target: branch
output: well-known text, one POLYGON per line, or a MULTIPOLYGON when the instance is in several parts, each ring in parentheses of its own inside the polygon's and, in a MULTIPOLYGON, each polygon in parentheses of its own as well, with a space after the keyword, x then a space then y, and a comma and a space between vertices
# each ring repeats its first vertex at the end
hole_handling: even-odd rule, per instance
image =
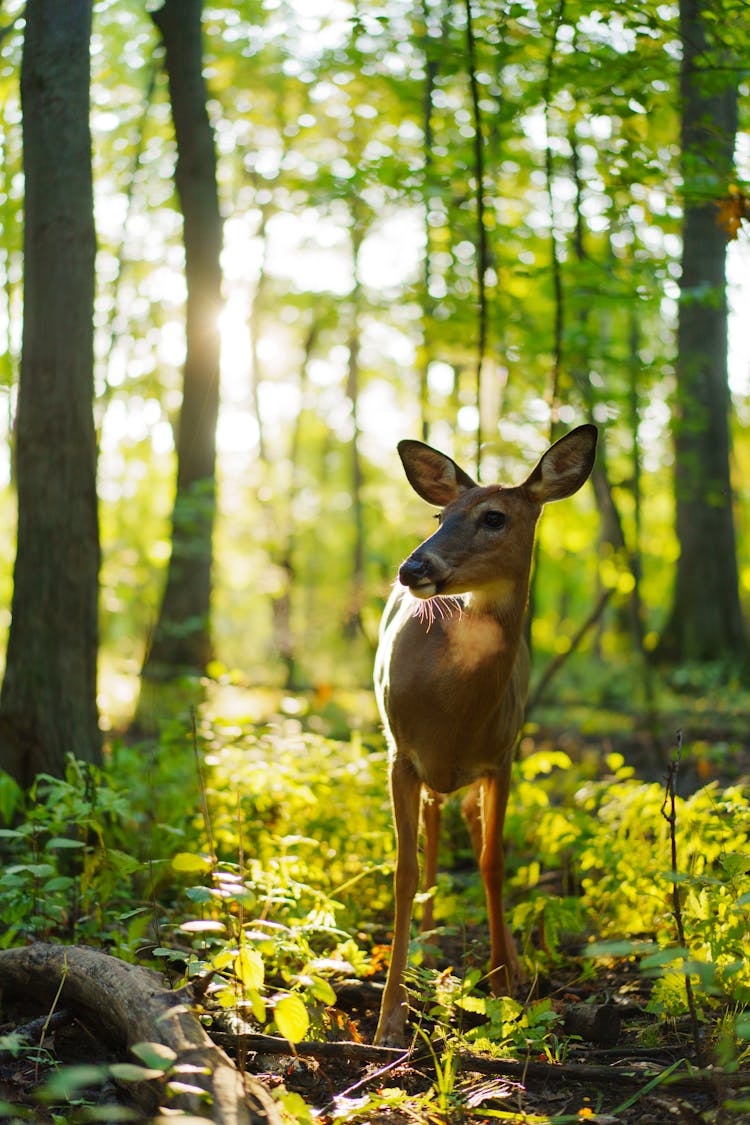
POLYGON ((543 673, 537 685, 526 706, 525 722, 539 702, 550 682, 564 665, 580 644, 588 632, 600 619, 614 591, 614 587, 608 587, 603 590, 592 612, 579 628, 571 640, 569 648, 552 659, 543 673))
MULTIPOLYGON (((522 1081, 528 1078, 544 1082, 551 1081, 565 1084, 570 1082, 593 1083, 609 1086, 619 1083, 642 1085, 669 1081, 670 1088, 712 1091, 726 1082, 737 1088, 750 1084, 750 1071, 741 1071, 724 1074, 713 1069, 685 1071, 676 1076, 676 1068, 687 1063, 683 1059, 662 1070, 587 1064, 557 1064, 527 1060, 497 1059, 488 1058, 465 1051, 458 1051, 461 1072, 503 1076, 522 1081)), ((294 1044, 295 1055, 326 1059, 334 1059, 394 1066, 402 1063, 414 1067, 434 1063, 436 1058, 434 1051, 421 1050, 413 1051, 352 1042, 328 1042, 307 1040, 294 1044)), ((286 1039, 267 1035, 237 1035, 217 1033, 216 1038, 225 1046, 240 1045, 248 1051, 269 1054, 292 1054, 292 1047, 286 1039)))

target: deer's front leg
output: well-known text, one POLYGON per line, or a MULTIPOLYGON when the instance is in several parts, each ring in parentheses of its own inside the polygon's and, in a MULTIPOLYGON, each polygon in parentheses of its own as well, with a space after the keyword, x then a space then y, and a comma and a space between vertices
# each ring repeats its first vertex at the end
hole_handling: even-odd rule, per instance
POLYGON ((412 910, 419 879, 418 844, 419 816, 421 782, 408 761, 397 756, 391 765, 390 783, 396 835, 396 865, 394 881, 395 911, 393 946, 375 1039, 377 1045, 398 1046, 403 1045, 408 1005, 408 999, 403 977, 407 962, 412 910))
POLYGON ((437 879, 438 856, 443 796, 431 790, 425 788, 422 797, 422 820, 424 831, 424 850, 422 888, 427 896, 424 903, 420 928, 423 933, 434 929, 434 897, 437 879))
POLYGON ((482 837, 479 864, 485 888, 490 932, 490 984, 494 995, 504 995, 512 991, 513 985, 523 978, 514 940, 505 921, 503 903, 504 864, 503 831, 510 784, 511 759, 497 774, 489 775, 482 780, 481 791, 481 817, 482 837))

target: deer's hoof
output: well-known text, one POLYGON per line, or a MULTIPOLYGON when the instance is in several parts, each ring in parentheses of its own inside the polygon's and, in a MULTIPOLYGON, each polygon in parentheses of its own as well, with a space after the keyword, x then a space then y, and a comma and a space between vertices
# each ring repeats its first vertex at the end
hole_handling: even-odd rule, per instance
POLYGON ((400 1007, 392 1011, 381 1013, 374 1039, 375 1045, 396 1048, 404 1046, 406 1041, 405 1028, 405 1018, 400 1007))

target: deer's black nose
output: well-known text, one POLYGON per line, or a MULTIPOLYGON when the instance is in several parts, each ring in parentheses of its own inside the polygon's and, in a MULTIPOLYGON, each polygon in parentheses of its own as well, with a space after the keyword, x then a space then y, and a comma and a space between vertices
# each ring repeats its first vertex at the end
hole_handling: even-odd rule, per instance
POLYGON ((412 587, 424 582, 431 574, 431 565, 429 559, 417 554, 414 554, 404 561, 399 570, 399 579, 402 584, 408 587, 412 587))

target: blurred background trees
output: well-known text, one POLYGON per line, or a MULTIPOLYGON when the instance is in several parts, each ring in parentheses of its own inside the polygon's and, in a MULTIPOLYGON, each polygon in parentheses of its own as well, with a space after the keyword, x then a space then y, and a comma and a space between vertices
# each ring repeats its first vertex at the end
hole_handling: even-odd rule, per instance
POLYGON ((171 554, 159 614, 142 669, 142 677, 157 679, 185 673, 204 673, 211 658, 210 602, 216 496, 216 432, 219 405, 220 343, 218 319, 221 308, 221 267, 222 227, 216 179, 216 155, 213 131, 207 114, 202 51, 201 0, 169 0, 152 14, 163 43, 177 153, 174 175, 182 215, 185 256, 185 357, 181 405, 176 431, 176 484, 171 526, 171 554))
MULTIPOLYGON (((550 510, 543 522, 534 586, 532 635, 538 672, 567 649, 596 604, 602 606, 570 664, 592 706, 601 691, 638 706, 654 687, 653 656, 672 662, 709 659, 731 670, 743 656, 749 577, 745 511, 749 372, 747 199, 749 30, 744 3, 618 4, 602 11, 568 0, 552 4, 393 0, 379 7, 297 0, 191 5, 192 29, 202 20, 203 71, 222 222, 221 403, 188 410, 191 285, 182 143, 166 73, 188 61, 186 48, 162 38, 171 5, 102 0, 93 4, 90 102, 97 250, 93 332, 101 537, 99 695, 103 726, 128 716, 159 613, 172 543, 181 442, 196 450, 216 417, 216 521, 202 522, 201 556, 212 542, 210 622, 198 595, 185 598, 172 616, 173 636, 187 637, 199 622, 202 654, 163 662, 257 683, 316 688, 367 684, 380 609, 400 558, 429 532, 431 515, 408 494, 394 450, 401 436, 422 436, 489 479, 511 479, 563 429, 591 418, 604 430, 595 486, 578 499, 575 514, 550 510)), ((23 352, 31 348, 23 300, 24 159, 19 84, 21 57, 34 7, 4 0, 0 48, 0 369, 5 437, 0 512, 8 532, 0 545, 0 624, 3 639, 10 627, 18 446, 18 490, 22 499, 23 352)), ((85 355, 85 328, 72 321, 56 356, 85 355)), ((218 253, 221 231, 214 215, 201 251, 218 253)), ((195 479, 211 480, 209 455, 195 479)), ((220 279, 211 266, 210 308, 220 279)))

